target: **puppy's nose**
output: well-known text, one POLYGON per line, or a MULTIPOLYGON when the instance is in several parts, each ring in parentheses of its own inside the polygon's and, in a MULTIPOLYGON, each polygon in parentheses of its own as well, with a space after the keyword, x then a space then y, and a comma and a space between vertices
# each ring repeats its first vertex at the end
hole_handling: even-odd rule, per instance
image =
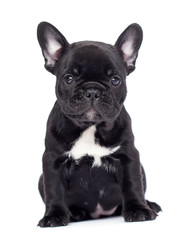
POLYGON ((101 91, 97 89, 91 88, 92 89, 87 89, 85 92, 85 97, 89 100, 95 101, 95 100, 99 99, 101 95, 101 91))

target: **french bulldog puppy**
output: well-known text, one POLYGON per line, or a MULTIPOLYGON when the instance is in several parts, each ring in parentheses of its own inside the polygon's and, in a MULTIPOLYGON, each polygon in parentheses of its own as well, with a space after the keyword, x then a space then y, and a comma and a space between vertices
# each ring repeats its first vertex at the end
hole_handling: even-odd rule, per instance
POLYGON ((144 195, 146 188, 146 180, 144 171, 139 159, 139 153, 135 147, 130 118, 124 106, 127 91, 126 86, 126 76, 135 69, 135 63, 142 40, 142 28, 137 24, 131 24, 119 37, 114 45, 91 41, 83 41, 69 44, 65 37, 53 26, 46 22, 41 22, 38 27, 38 39, 45 61, 45 68, 56 76, 56 92, 57 100, 49 116, 45 141, 45 151, 43 155, 43 172, 39 181, 39 190, 46 207, 45 214, 37 225, 41 227, 51 227, 67 225, 71 221, 79 221, 107 216, 122 215, 126 222, 154 220, 161 209, 157 204, 146 200, 144 195))

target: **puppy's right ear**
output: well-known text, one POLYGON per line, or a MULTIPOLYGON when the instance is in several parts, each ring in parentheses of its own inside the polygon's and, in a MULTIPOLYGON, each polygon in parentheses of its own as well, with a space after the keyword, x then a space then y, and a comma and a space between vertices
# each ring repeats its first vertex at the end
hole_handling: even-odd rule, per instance
POLYGON ((56 64, 62 53, 65 51, 69 44, 66 39, 54 26, 49 23, 45 22, 41 22, 38 26, 37 31, 37 35, 40 46, 42 50, 42 53, 44 57, 45 61, 45 68, 49 71, 54 74, 55 72, 55 70, 56 64))
POLYGON ((143 33, 142 29, 138 24, 134 23, 135 24, 132 24, 127 28, 125 30, 119 37, 115 44, 115 45, 120 52, 126 65, 128 74, 130 74, 135 68, 135 64, 138 54, 139 49, 141 45, 143 37, 143 33))

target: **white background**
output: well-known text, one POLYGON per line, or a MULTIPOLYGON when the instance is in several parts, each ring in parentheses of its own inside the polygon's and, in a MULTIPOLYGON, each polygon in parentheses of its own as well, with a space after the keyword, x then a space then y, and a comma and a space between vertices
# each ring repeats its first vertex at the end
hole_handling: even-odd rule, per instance
POLYGON ((182 103, 182 69, 181 65, 182 47, 182 18, 180 1, 156 0, 147 1, 113 0, 104 1, 94 0, 89 1, 73 0, 56 1, 52 0, 23 1, 19 0, 9 0, 0 2, 0 122, 0 144, 1 148, 0 163, 0 239, 41 239, 100 239, 141 239, 182 239, 181 229, 182 201, 181 185, 182 181, 181 175, 182 169, 181 165, 182 157, 181 151, 182 121, 181 107, 182 103), (136 140, 136 145, 140 152, 142 162, 146 171, 148 183, 147 199, 160 203, 163 211, 155 221, 139 223, 125 223, 122 217, 69 224, 69 226, 50 229, 43 229, 36 227, 39 219, 43 217, 44 207, 37 189, 37 182, 42 170, 41 159, 44 148, 44 140, 47 118, 55 100, 54 88, 55 84, 55 77, 46 71, 43 66, 44 62, 36 37, 36 29, 39 21, 48 21, 57 27, 65 36, 69 42, 84 40, 96 40, 114 44, 118 36, 130 23, 137 22, 142 26, 144 33, 144 39, 137 62, 135 71, 128 78, 128 92, 126 107, 132 118, 134 132, 136 140))

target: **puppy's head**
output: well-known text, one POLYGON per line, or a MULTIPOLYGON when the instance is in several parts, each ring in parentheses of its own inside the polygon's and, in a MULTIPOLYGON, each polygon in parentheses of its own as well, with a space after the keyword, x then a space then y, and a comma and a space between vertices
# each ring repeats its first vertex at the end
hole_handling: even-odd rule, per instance
POLYGON ((125 80, 127 75, 135 69, 135 63, 142 40, 142 28, 137 24, 132 24, 121 34, 115 44, 116 45, 111 45, 99 42, 86 41, 69 44, 66 39, 55 27, 48 23, 43 22, 38 25, 38 39, 45 61, 45 68, 52 73, 56 75, 57 79, 56 86, 56 95, 61 108, 64 114, 71 119, 76 122, 95 124, 95 123, 102 122, 112 121, 117 118, 122 108, 126 95, 126 84, 125 80))

